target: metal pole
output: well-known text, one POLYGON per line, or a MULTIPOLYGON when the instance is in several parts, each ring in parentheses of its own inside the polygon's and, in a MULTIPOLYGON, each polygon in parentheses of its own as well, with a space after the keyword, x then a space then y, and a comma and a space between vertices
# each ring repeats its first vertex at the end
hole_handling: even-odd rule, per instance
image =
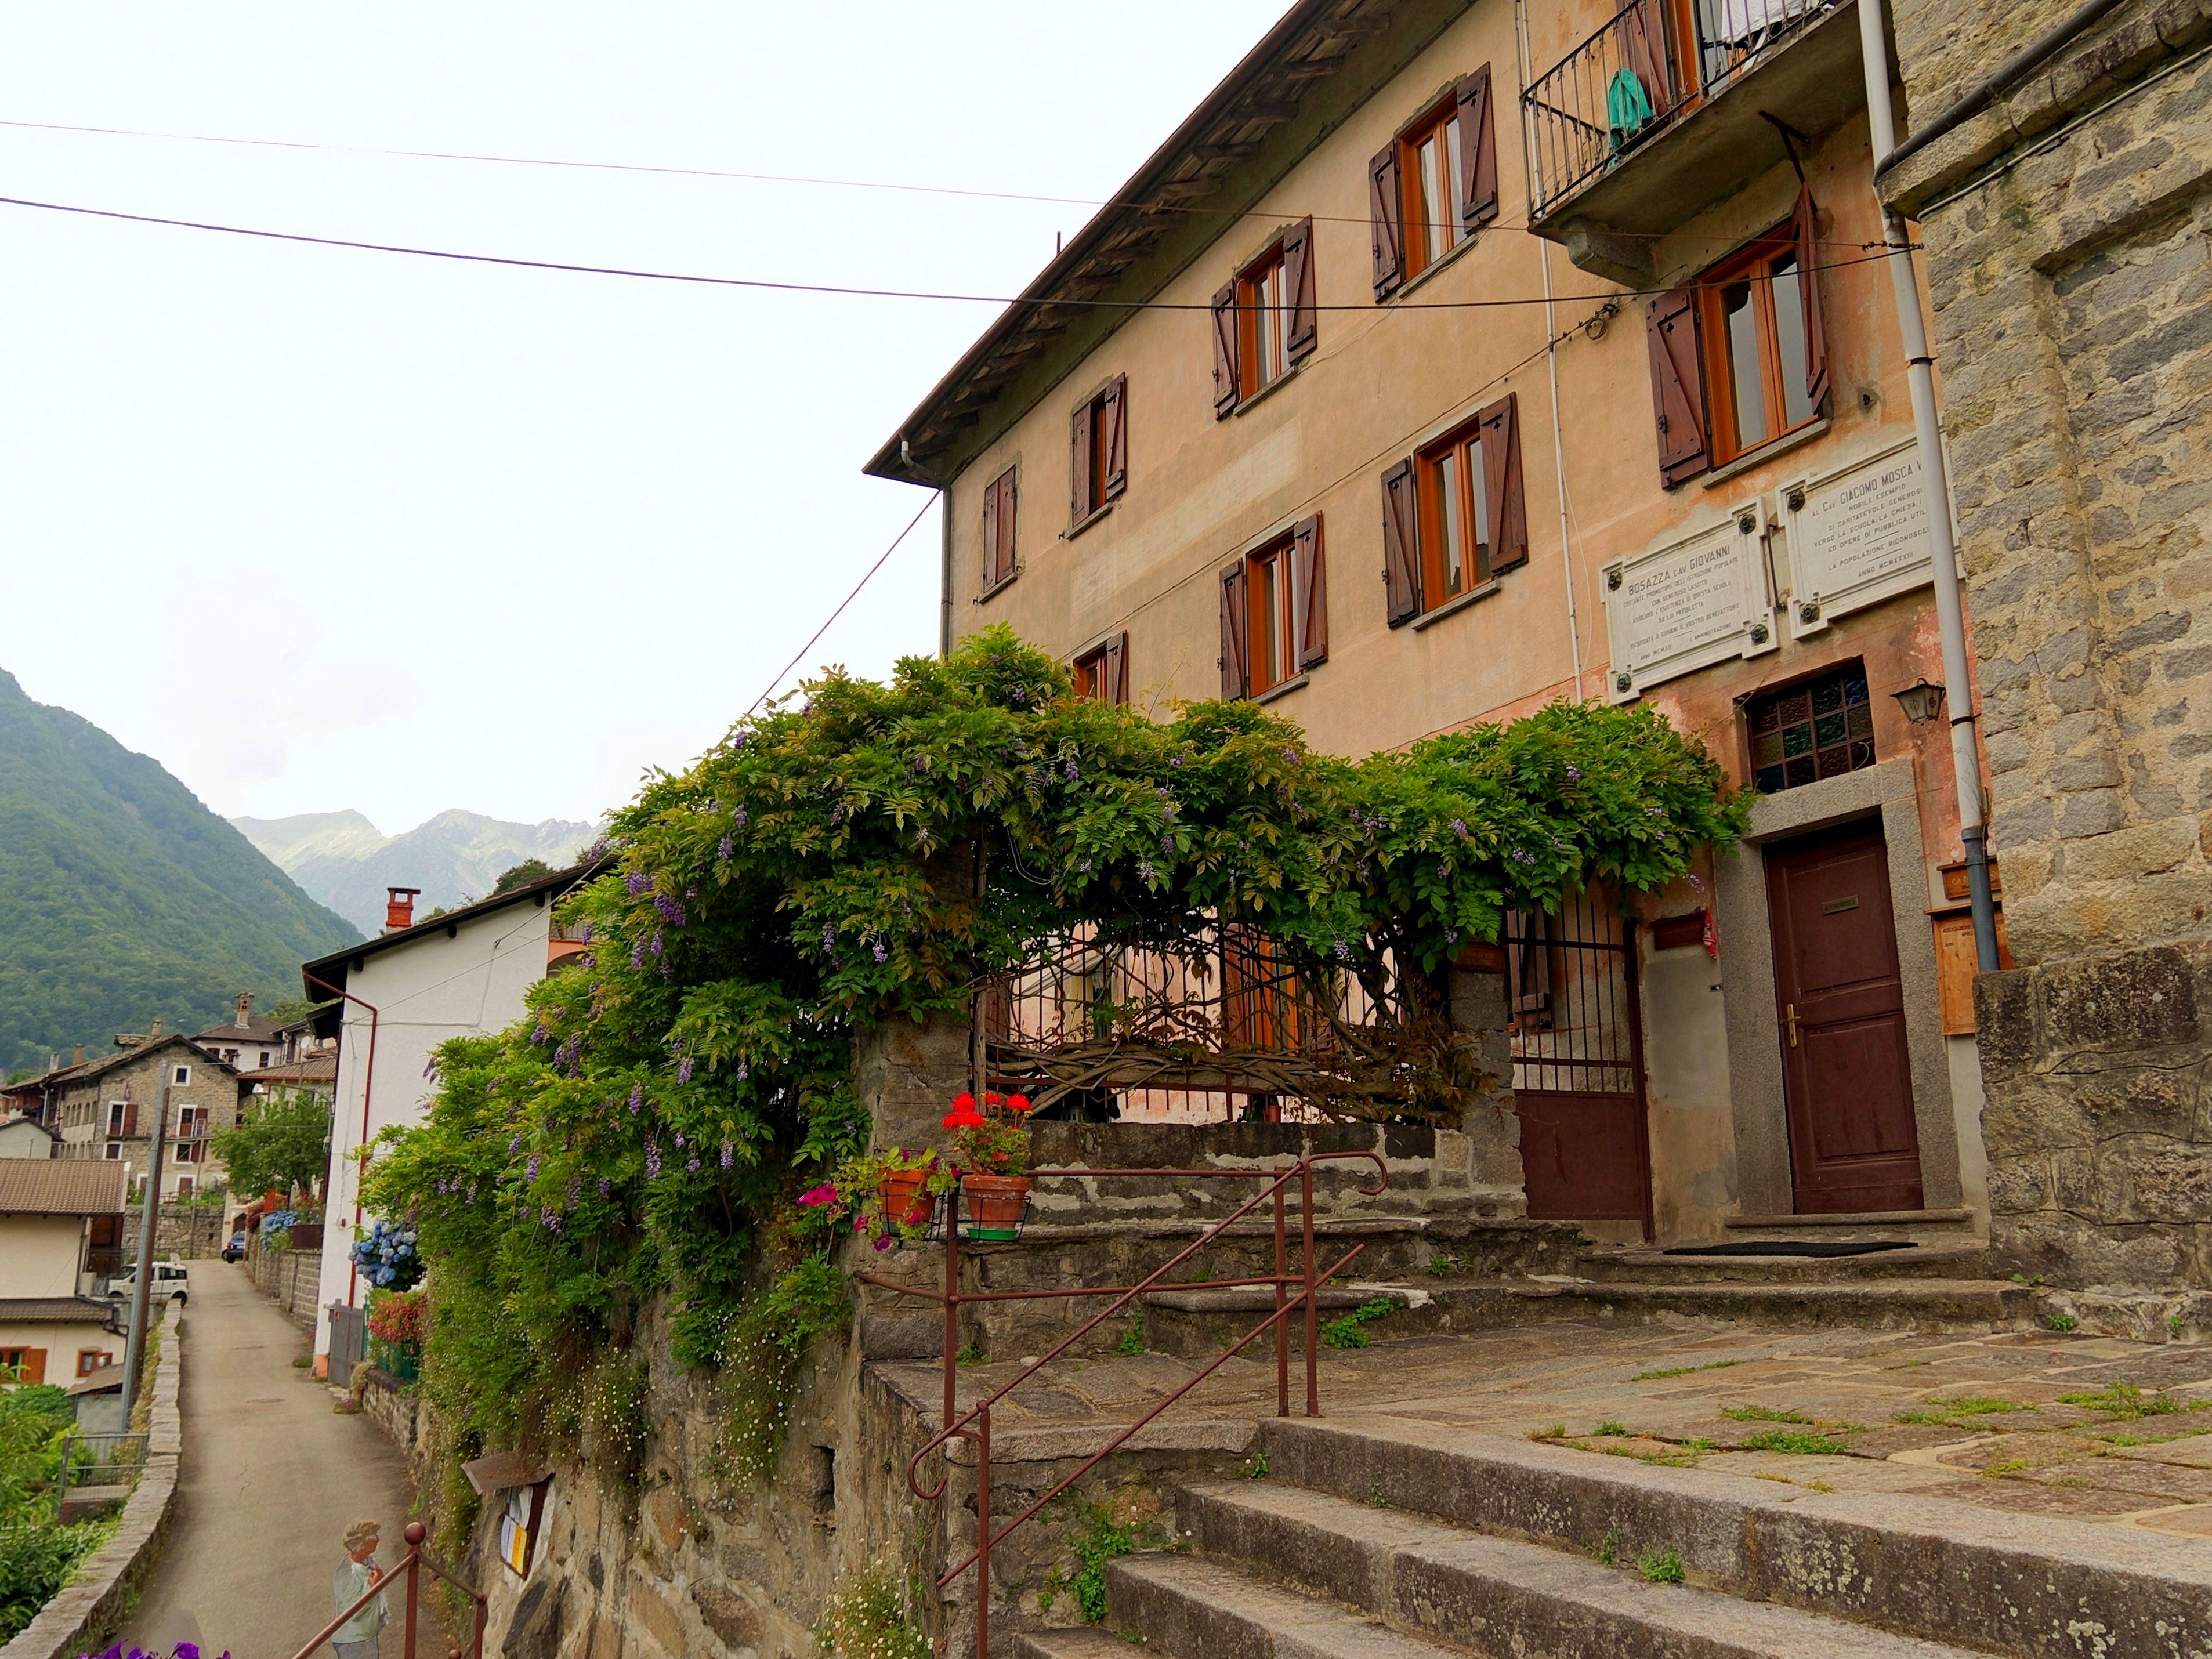
POLYGON ((125 1371, 122 1382, 122 1427, 127 1432, 136 1401, 139 1374, 143 1364, 155 1239, 159 1217, 159 1196, 170 1095, 166 1064, 158 1108, 152 1127, 150 1164, 143 1206, 131 1316, 126 1343, 125 1371))
MULTIPOLYGON (((1955 783, 1978 969, 1988 973, 1999 966, 1973 706, 1948 483, 1928 342, 1905 222, 1880 203, 1905 351, 1929 526, 1955 783)), ((1888 72, 1888 46, 1880 5, 1863 0, 1857 8, 1874 168, 1877 173, 1897 146, 1888 72)))
POLYGON ((956 1419, 957 1347, 957 1237, 959 1187, 957 1182, 945 1195, 946 1215, 945 1252, 945 1267, 943 1333, 943 1415, 939 1432, 949 1431, 956 1419))
POLYGON ((403 1537, 410 1547, 404 1606, 404 1659, 416 1659, 418 1587, 421 1553, 427 1529, 421 1522, 410 1522, 404 1528, 403 1537))
POLYGON ((1317 1297, 1312 1161, 1310 1158, 1301 1160, 1303 1273, 1304 1292, 1304 1333, 1307 1389, 1307 1417, 1317 1419, 1322 1415, 1318 1401, 1317 1352, 1317 1297))
POLYGON ((1285 1310, 1286 1300, 1287 1259, 1285 1181, 1279 1177, 1275 1187, 1273 1206, 1273 1228, 1275 1258, 1275 1346, 1278 1377, 1278 1417, 1289 1417, 1288 1365, 1289 1340, 1285 1310))
POLYGON ((979 1554, 977 1565, 977 1637, 975 1659, 989 1659, 988 1622, 990 1592, 989 1571, 993 1522, 991 1502, 991 1413, 988 1404, 981 1408, 979 1419, 977 1510, 979 1530, 979 1554))

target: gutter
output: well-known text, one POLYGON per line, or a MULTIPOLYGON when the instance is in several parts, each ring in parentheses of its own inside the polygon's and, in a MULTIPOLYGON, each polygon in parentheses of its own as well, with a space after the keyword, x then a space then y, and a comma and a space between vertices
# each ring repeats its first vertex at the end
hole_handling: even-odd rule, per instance
POLYGON ((1877 178, 1984 111, 2028 76, 2039 65, 2123 3, 2123 0, 2088 0, 2065 20, 2008 58, 1982 81, 1875 163, 1877 178))

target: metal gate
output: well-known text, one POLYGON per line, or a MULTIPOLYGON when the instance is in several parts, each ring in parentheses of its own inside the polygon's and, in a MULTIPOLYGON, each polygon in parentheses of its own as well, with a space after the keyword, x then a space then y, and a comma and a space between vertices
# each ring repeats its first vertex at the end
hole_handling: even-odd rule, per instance
POLYGON ((1636 1221, 1651 1237, 1651 1185, 1634 919, 1622 915, 1608 892, 1594 887, 1565 902, 1558 915, 1509 912, 1505 932, 1511 1059, 1529 1217, 1540 1218, 1636 1221))

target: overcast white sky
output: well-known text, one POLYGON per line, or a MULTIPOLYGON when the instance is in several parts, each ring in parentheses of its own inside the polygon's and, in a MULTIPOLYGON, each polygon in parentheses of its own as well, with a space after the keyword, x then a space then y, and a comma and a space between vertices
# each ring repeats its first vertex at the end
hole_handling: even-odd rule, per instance
MULTIPOLYGON (((165 765, 226 816, 359 808, 390 834, 453 805, 510 818, 590 817, 632 794, 642 768, 687 762, 743 711, 925 499, 915 488, 862 478, 859 466, 995 313, 986 307, 753 293, 313 248, 0 205, 0 665, 165 765)), ((1017 292, 1088 214, 1081 207, 356 154, 426 149, 1096 197, 1110 193, 1281 13, 1284 0, 1117 0, 1111 16, 1060 0, 796 5, 67 6, 0 11, 0 119, 302 142, 339 149, 270 149, 0 127, 0 195, 381 242, 717 275, 1002 294, 1017 292)), ((813 654, 872 674, 936 642, 935 511, 813 654)))

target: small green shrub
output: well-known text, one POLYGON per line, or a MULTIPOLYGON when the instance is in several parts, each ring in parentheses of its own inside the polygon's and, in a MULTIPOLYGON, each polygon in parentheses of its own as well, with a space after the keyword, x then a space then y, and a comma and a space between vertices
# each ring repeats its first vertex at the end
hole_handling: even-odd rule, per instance
POLYGON ((1848 1449, 1844 1443, 1817 1432, 1778 1431, 1748 1437, 1743 1443, 1746 1449, 1800 1455, 1832 1455, 1846 1454, 1848 1449))
POLYGON ((1115 1522, 1106 1504, 1097 1504, 1091 1508, 1085 1529, 1070 1536, 1068 1543, 1078 1561, 1078 1569, 1070 1583, 1085 1620, 1094 1624, 1103 1620, 1108 1610, 1104 1573, 1107 1561, 1134 1552, 1139 1547, 1138 1529, 1134 1524, 1115 1522))
POLYGON ((1370 1299, 1340 1317, 1323 1322, 1320 1327, 1322 1342, 1329 1347, 1340 1349, 1364 1349, 1370 1346, 1370 1340, 1364 1329, 1365 1326, 1395 1311, 1395 1304, 1388 1298, 1370 1299))
POLYGON ((834 1659, 932 1659, 933 1650, 927 1637, 908 1617, 907 1592, 890 1564, 880 1561, 841 1579, 833 1589, 813 1633, 817 1651, 834 1659))
POLYGON ((1651 1583, 1682 1583, 1686 1576, 1678 1552, 1671 1548, 1639 1554, 1635 1565, 1644 1582, 1651 1583))
POLYGON ((2168 1415, 2198 1407, 2195 1403, 2186 1404, 2165 1391, 2147 1396, 2138 1384, 2116 1382, 2094 1392, 2069 1394, 2058 1396, 2062 1403, 2094 1409, 2113 1420, 2130 1420, 2146 1417, 2168 1415))
POLYGON ((1265 1450, 1255 1451, 1238 1470, 1238 1474, 1244 1478, 1255 1480, 1266 1478, 1269 1472, 1269 1462, 1265 1450))
POLYGON ((1117 1351, 1123 1355, 1134 1356, 1142 1354, 1146 1351, 1143 1323, 1139 1321, 1133 1322, 1117 1345, 1117 1351))
POLYGON ((2069 1333, 2077 1328, 2077 1321, 2071 1313, 2059 1312, 2050 1316, 2045 1322, 2051 1330, 2059 1333, 2069 1333))
POLYGON ((1606 1419, 1599 1424, 1595 1431, 1595 1435, 1601 1437, 1626 1437, 1630 1433, 1626 1425, 1616 1419, 1606 1419))
POLYGON ((1614 1565, 1618 1557, 1619 1538, 1618 1528, 1608 1529, 1593 1547, 1592 1553, 1600 1565, 1608 1566, 1614 1565))
POLYGON ((1655 1370, 1637 1374, 1629 1380, 1635 1382, 1665 1379, 1739 1365, 1744 1362, 1740 1359, 1726 1359, 1699 1364, 1655 1370))
POLYGON ((1720 1415, 1736 1421, 1764 1421, 1805 1425, 1814 1423, 1816 1419, 1791 1411, 1754 1405, 1723 1408, 1720 1415))

